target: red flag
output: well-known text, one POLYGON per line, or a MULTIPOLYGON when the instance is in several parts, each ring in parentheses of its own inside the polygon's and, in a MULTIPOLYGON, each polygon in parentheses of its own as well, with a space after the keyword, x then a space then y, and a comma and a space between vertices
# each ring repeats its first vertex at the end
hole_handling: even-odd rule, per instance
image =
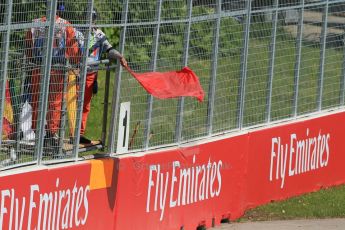
POLYGON ((147 92, 156 97, 161 99, 172 98, 181 96, 185 96, 196 97, 202 103, 204 96, 204 92, 197 76, 189 67, 185 67, 179 71, 163 72, 154 72, 140 73, 136 73, 128 67, 126 69, 130 72, 133 77, 144 87, 147 92))

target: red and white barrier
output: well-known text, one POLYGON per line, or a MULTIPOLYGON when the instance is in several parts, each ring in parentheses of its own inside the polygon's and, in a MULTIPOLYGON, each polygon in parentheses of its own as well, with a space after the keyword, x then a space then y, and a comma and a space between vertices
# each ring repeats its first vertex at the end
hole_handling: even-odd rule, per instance
POLYGON ((321 117, 251 132, 236 136, 183 148, 149 154, 142 156, 127 156, 114 159, 97 160, 5 176, 0 177, 0 226, 4 229, 34 229, 117 229, 121 230, 140 229, 181 229, 196 229, 198 225, 212 226, 212 220, 218 225, 221 219, 226 218, 235 219, 241 216, 245 210, 275 200, 285 199, 289 197, 317 190, 321 188, 345 183, 345 169, 342 165, 345 160, 345 129, 342 124, 345 120, 345 113, 341 112, 321 117))

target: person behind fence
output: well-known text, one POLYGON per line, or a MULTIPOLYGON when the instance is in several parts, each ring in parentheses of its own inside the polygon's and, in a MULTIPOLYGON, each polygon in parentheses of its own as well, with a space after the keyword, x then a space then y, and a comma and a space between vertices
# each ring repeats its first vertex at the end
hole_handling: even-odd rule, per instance
MULTIPOLYGON (((75 29, 71 26, 70 22, 60 17, 65 9, 64 1, 58 1, 57 6, 57 14, 55 18, 55 26, 52 59, 52 64, 50 76, 48 100, 47 123, 47 128, 45 138, 45 145, 50 144, 56 146, 58 139, 58 132, 60 127, 61 111, 63 96, 64 75, 66 71, 65 69, 55 67, 58 65, 65 66, 67 60, 73 64, 79 64, 81 55, 77 40, 75 38, 75 29)), ((31 72, 31 83, 30 92, 32 95, 31 100, 31 104, 33 112, 32 128, 36 130, 38 112, 42 112, 43 111, 38 111, 39 101, 41 101, 40 95, 42 95, 40 91, 40 85, 44 76, 42 76, 41 67, 45 61, 41 59, 44 55, 44 42, 47 36, 48 30, 45 26, 40 27, 34 27, 27 31, 26 38, 26 54, 30 63, 34 66, 31 72)), ((33 20, 33 23, 44 22, 48 19, 44 16, 33 20)))
MULTIPOLYGON (((108 59, 113 60, 118 59, 123 67, 127 66, 127 62, 121 53, 114 49, 112 45, 111 45, 103 31, 93 25, 91 32, 91 35, 89 47, 89 52, 88 63, 91 63, 95 61, 99 61, 103 52, 107 52, 108 59)), ((97 79, 98 71, 92 69, 87 72, 85 88, 83 109, 82 120, 81 124, 80 137, 80 144, 91 144, 91 140, 84 136, 86 128, 88 116, 90 111, 92 95, 97 92, 97 79)), ((97 13, 94 9, 92 12, 92 20, 93 24, 97 21, 97 13)))

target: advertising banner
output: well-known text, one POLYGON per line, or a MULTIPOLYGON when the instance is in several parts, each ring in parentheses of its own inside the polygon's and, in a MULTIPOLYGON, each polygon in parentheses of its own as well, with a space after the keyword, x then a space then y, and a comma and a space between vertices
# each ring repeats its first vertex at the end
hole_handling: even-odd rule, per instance
POLYGON ((244 186, 245 185, 244 176, 246 172, 246 147, 248 143, 247 134, 233 138, 186 148, 138 157, 124 158, 120 160, 119 180, 117 193, 116 229, 181 229, 196 229, 199 225, 212 226, 212 220, 219 225, 221 218, 238 217, 243 213, 242 206, 244 186))
POLYGON ((98 161, 87 162, 70 166, 50 168, 0 177, 0 190, 1 194, 0 215, 0 229, 57 229, 113 229, 114 217, 116 178, 111 177, 116 174, 114 170, 116 162, 115 160, 104 160, 98 161))
POLYGON ((246 198, 249 206, 254 206, 274 200, 278 200, 308 192, 312 192, 321 188, 344 183, 345 179, 345 169, 344 165, 345 159, 345 126, 343 125, 345 118, 344 113, 337 113, 332 115, 262 130, 255 132, 249 133, 249 142, 248 163, 246 167, 248 168, 246 198))
POLYGON ((345 183, 345 167, 343 167, 345 147, 345 129, 342 124, 345 119, 345 112, 250 132, 240 135, 165 151, 107 159, 87 161, 59 166, 53 166, 0 177, 0 229, 105 229, 128 230, 138 229, 142 230, 163 229, 195 229, 199 226, 209 227, 215 225, 219 225, 222 219, 236 220, 248 209, 275 200, 279 200, 317 190, 321 188, 345 183))

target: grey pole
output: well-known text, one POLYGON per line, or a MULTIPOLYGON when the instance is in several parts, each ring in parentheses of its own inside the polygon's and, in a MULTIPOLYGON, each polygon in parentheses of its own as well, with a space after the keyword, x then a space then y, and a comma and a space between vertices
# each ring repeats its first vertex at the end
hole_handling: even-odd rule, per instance
POLYGON ((49 28, 47 40, 48 41, 44 43, 47 45, 44 54, 45 54, 42 60, 44 60, 42 64, 41 72, 43 72, 41 79, 41 83, 40 90, 41 94, 40 97, 39 110, 37 124, 36 134, 39 138, 36 138, 35 153, 38 159, 38 165, 40 165, 42 161, 43 148, 45 128, 45 124, 48 105, 48 99, 50 78, 51 66, 53 47, 54 34, 55 22, 56 9, 57 5, 57 0, 51 0, 48 5, 50 10, 47 10, 47 22, 49 22, 49 28))
POLYGON ((298 105, 299 85, 300 72, 301 62, 302 40, 303 35, 303 31, 304 11, 304 4, 305 0, 301 0, 301 5, 299 10, 298 27, 297 37, 296 44, 296 57, 295 61, 294 78, 294 90, 293 109, 293 116, 296 117, 298 113, 298 105))
MULTIPOLYGON (((115 88, 113 92, 112 101, 112 105, 111 122, 109 131, 108 142, 108 150, 111 154, 115 152, 115 143, 117 115, 118 115, 120 104, 121 85, 122 75, 121 66, 122 65, 118 64, 118 68, 116 69, 115 78, 115 88)), ((128 7, 129 1, 130 0, 125 0, 123 4, 122 19, 121 19, 124 24, 124 26, 121 32, 120 38, 119 51, 122 55, 123 54, 125 47, 126 34, 127 30, 128 11, 129 5, 128 7)))
POLYGON ((86 41, 84 45, 85 48, 86 46, 85 52, 82 59, 82 65, 80 77, 80 87, 77 104, 76 122, 76 126, 74 136, 74 141, 72 153, 74 156, 76 161, 78 160, 79 146, 80 133, 81 125, 81 121, 83 109, 84 98, 87 69, 87 59, 89 55, 89 49, 86 48, 89 47, 91 33, 92 21, 92 13, 94 0, 88 0, 87 15, 87 19, 88 23, 86 41))
MULTIPOLYGON (((21 84, 20 91, 19 103, 19 113, 22 111, 25 100, 24 102, 23 96, 25 92, 25 84, 27 76, 27 57, 25 56, 24 55, 23 62, 21 65, 21 74, 20 86, 21 84)), ((20 128, 21 130, 22 122, 20 118, 18 120, 17 128, 16 141, 16 148, 17 154, 20 150, 20 139, 21 133, 20 128)), ((19 117, 21 116, 22 115, 18 114, 19 117)))
POLYGON ((211 73, 211 81, 209 87, 209 93, 207 123, 206 129, 208 135, 211 135, 212 133, 213 126, 214 108, 216 84, 217 73, 218 61, 219 38, 220 31, 221 15, 220 17, 221 9, 221 5, 222 1, 221 0, 217 0, 216 5, 216 9, 217 17, 214 30, 213 37, 213 49, 211 61, 212 62, 211 73))
MULTIPOLYGON (((10 29, 13 6, 13 1, 11 0, 7 0, 6 4, 7 12, 4 22, 5 20, 7 27, 6 36, 3 37, 3 39, 2 43, 4 47, 3 46, 2 53, 2 57, 1 74, 2 76, 0 84, 1 84, 1 96, 0 113, 2 117, 4 112, 5 99, 6 95, 5 93, 6 89, 7 73, 8 65, 8 61, 10 37, 11 30, 10 29)), ((0 140, 0 148, 2 144, 3 119, 1 117, 0 122, 0 133, 1 131, 0 140)))
MULTIPOLYGON (((154 39, 152 46, 152 54, 151 65, 150 70, 155 71, 157 67, 157 61, 158 51, 160 32, 161 20, 161 16, 162 4, 163 0, 159 0, 158 2, 157 0, 157 5, 156 9, 157 9, 156 19, 157 23, 155 28, 153 37, 154 39)), ((147 120, 145 125, 144 136, 144 141, 143 145, 145 150, 147 150, 149 146, 150 133, 152 121, 153 100, 153 96, 152 95, 148 95, 147 110, 146 114, 147 120)))
MULTIPOLYGON (((190 41, 191 21, 193 5, 192 6, 193 2, 192 0, 188 0, 187 4, 188 22, 185 32, 184 38, 183 63, 184 66, 187 66, 188 62, 189 52, 190 41)), ((182 138, 182 129, 183 121, 184 105, 185 97, 180 97, 178 103, 178 108, 176 121, 175 138, 175 142, 180 143, 182 138)))
MULTIPOLYGON (((62 156, 63 152, 64 141, 65 137, 65 133, 67 117, 67 103, 66 98, 68 85, 69 69, 65 68, 61 68, 66 72, 64 73, 63 86, 63 94, 61 110, 60 128, 59 133, 59 156, 62 156)), ((69 66, 69 62, 67 60, 66 65, 69 66)))
POLYGON ((340 82, 340 105, 343 106, 345 105, 345 43, 343 46, 343 53, 342 68, 342 72, 340 82))
POLYGON ((238 111, 238 129, 242 129, 244 117, 245 95, 245 89, 247 74, 248 55, 249 45, 249 39, 250 39, 249 35, 250 31, 251 15, 251 4, 252 0, 247 0, 246 3, 246 7, 247 11, 246 16, 246 22, 244 26, 244 39, 243 48, 241 56, 241 73, 239 82, 239 86, 238 111))
POLYGON ((110 64, 107 64, 106 67, 106 77, 105 86, 104 99, 103 104, 104 102, 103 109, 103 118, 101 139, 102 143, 102 150, 104 150, 106 140, 107 126, 108 113, 109 103, 109 97, 110 79, 110 64))
POLYGON ((329 5, 327 0, 325 3, 325 7, 323 8, 322 21, 321 42, 320 40, 321 45, 320 56, 319 75, 318 84, 318 95, 317 99, 318 105, 318 111, 321 111, 322 107, 322 103, 323 89, 324 84, 325 58, 325 53, 327 36, 328 16, 328 11, 329 5))
POLYGON ((266 122, 270 122, 271 120, 272 95, 273 87, 274 70, 275 62, 276 41, 277 28, 278 18, 278 1, 280 0, 275 0, 274 3, 275 11, 274 9, 273 19, 272 32, 271 36, 270 51, 269 70, 268 89, 269 90, 267 95, 266 102, 266 122))

